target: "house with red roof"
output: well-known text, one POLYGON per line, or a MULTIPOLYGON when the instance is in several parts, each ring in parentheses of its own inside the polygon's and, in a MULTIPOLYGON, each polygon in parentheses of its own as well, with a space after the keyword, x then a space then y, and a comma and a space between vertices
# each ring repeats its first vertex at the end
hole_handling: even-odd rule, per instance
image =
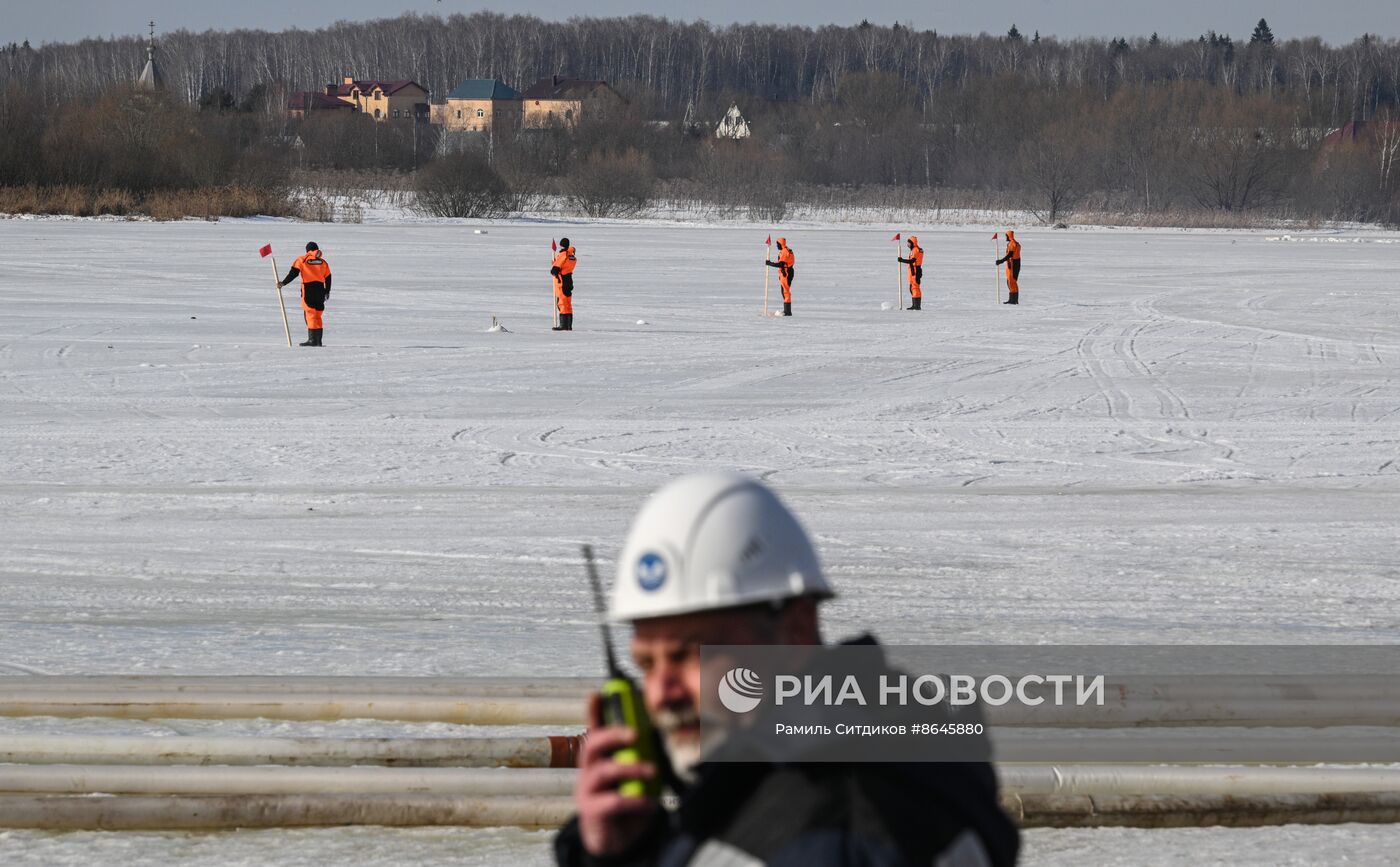
POLYGON ((346 75, 341 83, 326 85, 325 94, 350 104, 357 110, 379 121, 398 120, 420 120, 427 123, 430 114, 428 90, 412 80, 360 80, 346 75))

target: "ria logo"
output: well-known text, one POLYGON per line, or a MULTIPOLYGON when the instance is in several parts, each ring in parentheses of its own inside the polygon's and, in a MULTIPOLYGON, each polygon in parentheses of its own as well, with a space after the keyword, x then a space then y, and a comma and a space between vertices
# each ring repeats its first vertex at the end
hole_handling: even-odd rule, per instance
POLYGON ((718 685, 718 695, 722 705, 728 710, 735 713, 747 713, 755 709, 763 698, 763 686, 760 677, 754 672, 745 668, 734 668, 727 672, 718 685))
POLYGON ((667 566, 665 560, 659 555, 651 551, 642 555, 637 564, 635 573, 638 584, 645 591, 651 592, 660 588, 667 578, 667 566))

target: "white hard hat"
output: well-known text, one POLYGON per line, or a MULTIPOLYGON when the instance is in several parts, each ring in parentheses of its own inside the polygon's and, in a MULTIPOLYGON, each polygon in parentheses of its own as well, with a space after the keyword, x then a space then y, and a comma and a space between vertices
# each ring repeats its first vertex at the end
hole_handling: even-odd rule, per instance
POLYGON ((795 517, 766 485, 740 474, 717 473, 688 476, 666 485, 648 500, 634 520, 619 560, 610 613, 611 619, 628 621, 776 601, 801 596, 829 597, 834 594, 821 573, 815 549, 795 517))

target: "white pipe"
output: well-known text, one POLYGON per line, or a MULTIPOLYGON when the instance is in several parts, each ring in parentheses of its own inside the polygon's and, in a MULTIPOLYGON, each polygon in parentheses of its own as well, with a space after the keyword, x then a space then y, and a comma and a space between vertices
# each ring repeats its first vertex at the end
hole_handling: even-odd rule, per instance
POLYGON ((1400 760, 1400 729, 1293 728, 1268 730, 1244 729, 1234 733, 1222 733, 1222 726, 1180 727, 1146 727, 1079 730, 998 727, 988 729, 995 759, 1004 762, 1124 763, 1201 764, 1255 764, 1370 763, 1400 760))
MULTIPOLYGON (((248 692, 305 695, 365 695, 369 694, 522 697, 538 696, 585 697, 598 688, 600 677, 553 677, 283 676, 247 675, 221 676, 99 675, 95 676, 0 676, 0 695, 44 691, 69 692, 131 690, 140 692, 213 693, 248 692)), ((1265 701, 1400 700, 1400 677, 1385 675, 1289 675, 1259 676, 1150 677, 1106 680, 1105 695, 1111 703, 1136 702, 1265 701)))
POLYGON ((345 697, 220 693, 182 696, 160 693, 115 690, 106 692, 18 694, 8 689, 0 692, 0 717, 95 717, 133 719, 273 719, 303 721, 369 719, 414 722, 439 722, 468 725, 582 725, 586 703, 578 698, 551 697, 429 696, 386 695, 345 697))
POLYGON ((174 797, 122 796, 112 797, 0 795, 0 827, 61 831, 94 830, 121 831, 154 830, 202 831, 207 830, 364 825, 396 826, 559 827, 575 811, 571 797, 462 797, 398 794, 392 795, 264 795, 221 797, 174 797))
POLYGON ((1003 792, 1027 795, 1064 794, 1103 795, 1246 795, 1372 793, 1400 793, 1400 770, 1372 768, 1304 768, 1258 767, 1232 768, 1123 765, 1000 765, 996 768, 1003 792))
MULTIPOLYGON (((434 795, 397 794, 393 795, 248 795, 227 797, 75 796, 0 795, 0 827, 64 831, 87 830, 203 830, 360 825, 403 826, 491 826, 558 827, 575 811, 572 798, 562 796, 469 798, 434 795)), ((1334 795, 1214 796, 1169 796, 1002 795, 1001 806, 1023 827, 1255 827, 1287 824, 1400 823, 1400 795, 1359 793, 1334 795)))
POLYGON ((125 675, 0 677, 0 695, 32 694, 39 692, 81 693, 90 691, 105 692, 123 690, 146 693, 163 692, 185 694, 221 693, 251 693, 309 695, 403 695, 525 697, 584 697, 597 690, 603 679, 601 674, 597 677, 537 677, 297 676, 264 676, 260 675, 204 676, 125 675))
POLYGON ((488 797, 509 796, 566 796, 571 792, 576 771, 544 769, 521 770, 464 768, 300 767, 152 766, 0 765, 0 792, 23 794, 90 794, 199 795, 394 794, 401 793, 488 797))
POLYGON ((1213 827, 1261 827, 1291 824, 1400 823, 1400 793, 1301 794, 1244 796, 1226 795, 1159 796, 1155 795, 1021 795, 1007 792, 1000 797, 1003 809, 1023 828, 1122 827, 1159 828, 1213 827))
POLYGON ((482 738, 289 738, 267 737, 184 737, 8 735, 0 739, 0 763, 41 764, 208 765, 290 765, 319 766, 386 765, 402 767, 500 767, 543 768, 574 767, 581 742, 580 736, 557 736, 482 738))

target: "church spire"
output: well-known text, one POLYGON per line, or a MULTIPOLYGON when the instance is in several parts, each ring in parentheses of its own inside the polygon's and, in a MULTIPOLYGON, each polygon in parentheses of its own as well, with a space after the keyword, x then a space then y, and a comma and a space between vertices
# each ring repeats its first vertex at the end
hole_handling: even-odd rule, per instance
POLYGON ((147 49, 147 60, 144 68, 137 80, 136 84, 137 90, 152 91, 164 89, 164 78, 155 60, 155 24, 153 20, 149 22, 150 34, 147 49))

